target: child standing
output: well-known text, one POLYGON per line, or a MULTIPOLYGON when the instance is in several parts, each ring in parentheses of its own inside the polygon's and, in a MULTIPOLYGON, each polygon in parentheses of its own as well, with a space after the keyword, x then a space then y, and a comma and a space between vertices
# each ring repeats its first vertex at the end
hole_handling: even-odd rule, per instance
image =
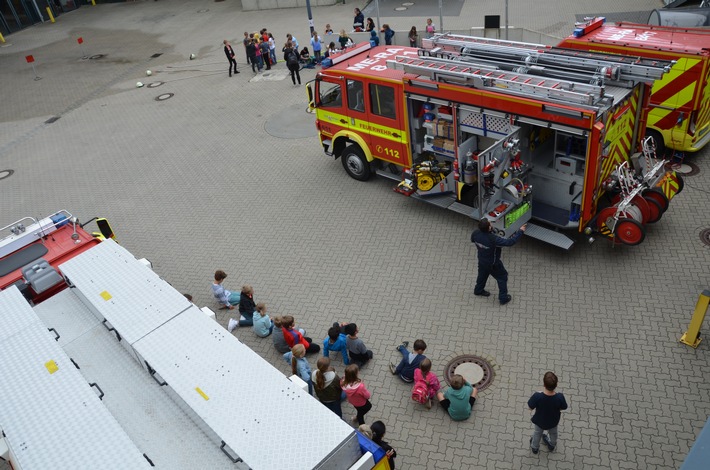
POLYGON ((418 35, 415 25, 414 27, 413 25, 408 35, 409 40, 411 48, 412 47, 417 47, 418 35))
POLYGON ((536 411, 531 420, 534 425, 534 433, 530 440, 531 451, 536 455, 539 451, 540 438, 545 443, 550 452, 554 451, 557 443, 558 433, 558 426, 561 416, 561 411, 567 409, 568 405, 563 394, 554 391, 558 384, 558 378, 553 372, 549 371, 544 374, 543 380, 544 390, 533 394, 528 401, 529 408, 536 411), (549 434, 544 434, 545 429, 549 434))
POLYGON ((450 383, 451 387, 447 389, 443 394, 440 390, 437 394, 437 398, 441 405, 448 413, 454 421, 460 421, 465 420, 470 417, 478 392, 477 388, 473 387, 459 374, 454 374, 451 378, 450 383))
POLYGON ((315 393, 322 404, 332 411, 342 419, 342 411, 341 402, 344 397, 340 382, 340 378, 330 365, 330 359, 327 357, 318 358, 317 365, 317 370, 312 373, 312 380, 314 384, 315 393))
POLYGON ((372 405, 369 400, 371 393, 366 387, 363 381, 358 377, 359 369, 357 365, 351 364, 345 368, 345 377, 341 380, 341 385, 347 397, 348 402, 355 407, 357 414, 352 419, 360 425, 365 424, 364 417, 366 413, 370 411, 372 405))
POLYGON ((298 344, 293 347, 291 351, 284 354, 283 356, 286 361, 291 364, 292 375, 298 375, 302 380, 308 384, 308 393, 313 394, 313 384, 311 378, 312 371, 308 362, 305 358, 306 353, 306 349, 302 344, 298 344))
POLYGON ((340 324, 335 323, 328 331, 328 337, 324 338, 323 356, 329 358, 329 351, 340 352, 344 363, 346 366, 350 364, 346 343, 347 339, 345 334, 341 333, 340 324))
POLYGON ((390 27, 388 24, 384 24, 381 30, 384 34, 385 38, 385 44, 388 45, 392 45, 392 38, 394 37, 395 33, 390 27))
POLYGON ((414 371, 419 368, 422 362, 426 358, 423 354, 427 346, 424 340, 419 339, 414 342, 413 347, 415 351, 410 353, 406 347, 410 344, 406 341, 405 341, 397 347, 397 351, 401 353, 403 357, 398 366, 396 366, 392 363, 390 363, 390 369, 393 375, 397 375, 404 381, 410 383, 414 381, 414 371))
POLYGON ((364 366, 367 362, 373 358, 373 352, 367 349, 362 340, 358 337, 359 329, 355 323, 351 323, 344 325, 344 331, 347 335, 346 341, 346 345, 352 362, 360 367, 364 366))
POLYGON ((385 451, 385 455, 387 456, 390 468, 393 470, 395 469, 395 462, 394 460, 397 454, 395 450, 385 441, 384 442, 383 438, 386 432, 386 427, 382 421, 375 421, 371 426, 372 438, 373 442, 377 444, 385 451))
POLYGON ((261 303, 256 304, 256 313, 253 318, 253 330, 256 335, 263 338, 267 337, 272 334, 274 327, 274 323, 266 312, 267 312, 266 306, 263 302, 259 302, 261 303))
POLYGON ((239 311, 243 319, 240 319, 239 326, 253 326, 253 318, 255 310, 255 303, 253 299, 254 291, 252 285, 244 285, 241 291, 239 305, 239 311))
POLYGON ((426 34, 427 38, 431 38, 436 32, 436 28, 434 24, 433 23, 431 18, 426 19, 426 28, 425 26, 426 34))
POLYGON ((441 387, 438 378, 431 370, 432 362, 427 358, 422 361, 419 369, 414 370, 414 384, 412 392, 412 398, 416 401, 426 406, 430 410, 432 406, 432 401, 441 387))

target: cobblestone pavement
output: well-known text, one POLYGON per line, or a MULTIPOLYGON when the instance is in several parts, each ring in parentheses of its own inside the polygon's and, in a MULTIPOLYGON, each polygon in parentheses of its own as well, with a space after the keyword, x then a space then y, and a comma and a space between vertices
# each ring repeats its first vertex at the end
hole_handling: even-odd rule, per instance
MULTIPOLYGON (((527 238, 504 253, 513 301, 505 307, 472 295, 475 254, 468 239, 473 221, 391 192, 391 181, 355 182, 345 174, 340 163, 324 156, 315 136, 279 138, 266 131, 285 118, 298 130, 311 118, 305 112, 305 92, 285 79, 284 64, 275 65, 273 80, 256 81, 240 60, 241 74, 228 79, 220 40, 230 38, 241 56, 241 32, 267 26, 282 40, 294 23, 305 24, 305 9, 241 13, 237 2, 165 1, 88 6, 49 23, 7 37, 9 46, 0 48, 0 168, 16 172, 0 182, 4 222, 65 208, 85 219, 97 215, 109 217, 121 243, 136 255, 151 258, 157 272, 202 305, 214 306, 209 286, 215 268, 228 271, 227 286, 254 285, 256 300, 266 302, 272 315, 291 313, 314 338, 322 338, 333 320, 356 321, 375 358, 361 374, 374 396, 368 423, 381 418, 388 426, 387 438, 398 451, 397 468, 583 469, 594 468, 666 469, 679 467, 710 412, 710 345, 704 341, 696 351, 677 342, 689 321, 699 293, 709 287, 710 248, 700 242, 700 230, 709 227, 710 150, 693 157, 702 172, 686 179, 685 188, 640 246, 614 248, 602 239, 589 247, 582 239, 569 254, 527 238), (441 409, 427 410, 412 404, 409 387, 391 376, 386 365, 397 358, 396 344, 423 337, 439 377, 449 359, 461 353, 488 356, 495 365, 494 383, 480 395, 471 420, 454 424, 441 409), (562 419, 558 450, 532 455, 527 444, 532 429, 525 403, 546 370, 554 370, 571 406, 562 419), (39 82, 24 61, 26 54, 35 54, 39 82), (166 82, 157 88, 135 88, 137 82, 166 82), (82 60, 83 55, 107 54, 103 59, 82 60), (159 102, 156 96, 173 92, 173 98, 159 102), (75 41, 83 36, 82 51, 75 41)), ((542 1, 528 19, 518 8, 511 24, 568 31, 575 14, 588 11, 586 3, 542 1), (548 18, 553 7, 560 17, 548 18)), ((235 334, 286 374, 287 367, 270 344, 243 328, 235 334)), ((316 23, 339 25, 338 18, 350 19, 353 4, 314 8, 316 23)), ((595 3, 596 11, 646 10, 660 6, 654 1, 595 3)), ((446 19, 452 27, 484 14, 487 2, 467 2, 459 18, 446 19)), ((307 29, 290 30, 303 42, 307 29)), ((314 71, 303 71, 304 82, 314 78, 314 71)), ((218 320, 225 325, 229 317, 220 310, 218 320)))

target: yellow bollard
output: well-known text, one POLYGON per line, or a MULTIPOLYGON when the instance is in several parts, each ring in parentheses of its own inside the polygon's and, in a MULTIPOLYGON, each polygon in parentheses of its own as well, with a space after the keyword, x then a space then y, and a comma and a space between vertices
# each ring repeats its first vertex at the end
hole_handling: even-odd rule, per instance
POLYGON ((46 7, 46 10, 49 16, 51 23, 55 23, 55 19, 50 8, 51 7, 46 7))
POLYGON ((5 40, 1 33, 0 34, 0 42, 5 43, 5 40))
POLYGON ((710 290, 704 290, 698 299, 695 310, 690 323, 688 330, 684 333, 679 341, 696 349, 699 344, 700 344, 701 340, 699 331, 710 303, 710 290))
POLYGON ((91 0, 92 6, 95 6, 96 5, 95 0, 91 0))

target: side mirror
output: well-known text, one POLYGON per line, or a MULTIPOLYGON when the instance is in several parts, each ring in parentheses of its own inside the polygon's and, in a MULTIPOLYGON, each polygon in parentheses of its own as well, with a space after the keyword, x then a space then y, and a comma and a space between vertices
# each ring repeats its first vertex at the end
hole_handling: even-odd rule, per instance
POLYGON ((313 86, 313 82, 310 82, 306 84, 307 95, 308 99, 308 107, 310 112, 313 112, 315 108, 315 102, 313 86))
POLYGON ((103 218, 97 218, 96 223, 102 236, 106 239, 111 238, 115 238, 114 233, 107 219, 103 218))

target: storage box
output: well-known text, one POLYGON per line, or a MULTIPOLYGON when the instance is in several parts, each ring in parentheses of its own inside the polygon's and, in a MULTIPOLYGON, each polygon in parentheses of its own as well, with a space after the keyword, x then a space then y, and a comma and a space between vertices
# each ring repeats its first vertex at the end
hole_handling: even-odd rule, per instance
POLYGON ((454 128, 452 123, 447 121, 443 119, 436 119, 436 135, 448 139, 454 139, 454 128))
POLYGON ((454 141, 452 140, 446 139, 442 137, 437 137, 433 139, 432 146, 433 150, 440 153, 453 156, 454 154, 454 141))

